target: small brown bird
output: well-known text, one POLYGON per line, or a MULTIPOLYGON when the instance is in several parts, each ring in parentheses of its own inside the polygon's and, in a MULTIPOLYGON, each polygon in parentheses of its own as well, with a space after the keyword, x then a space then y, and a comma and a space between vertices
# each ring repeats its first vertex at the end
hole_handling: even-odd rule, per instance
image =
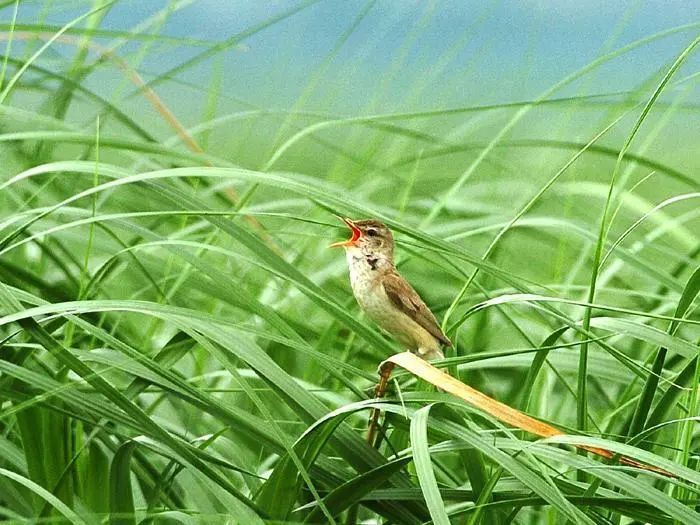
POLYGON ((435 317, 414 289, 399 273, 394 264, 394 238, 388 227, 378 220, 371 219, 355 221, 345 218, 341 218, 350 229, 352 234, 349 240, 331 244, 331 248, 341 246, 345 248, 353 293, 358 303, 367 315, 383 330, 391 335, 410 351, 427 360, 440 359, 444 357, 441 345, 452 346, 451 342, 442 331, 435 317))

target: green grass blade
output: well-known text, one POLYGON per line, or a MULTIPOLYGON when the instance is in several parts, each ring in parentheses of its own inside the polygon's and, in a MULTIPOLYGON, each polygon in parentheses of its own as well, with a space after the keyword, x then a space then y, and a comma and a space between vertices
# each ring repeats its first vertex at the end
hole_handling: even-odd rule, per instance
POLYGON ((429 449, 427 428, 429 412, 432 406, 428 405, 415 412, 411 420, 410 431, 410 437, 414 463, 420 486, 433 522, 437 525, 450 525, 450 520, 446 512, 444 503, 441 496, 433 470, 429 449))
MULTIPOLYGON (((652 371, 644 385, 629 428, 628 436, 632 437, 643 431, 647 425, 647 421, 650 417, 651 406, 657 390, 660 375, 663 370, 669 345, 660 343, 652 367, 652 371)), ((674 314, 674 319, 669 324, 668 333, 671 338, 678 328, 680 320, 684 318, 691 305, 700 292, 700 266, 690 277, 682 293, 674 314)), ((659 424, 659 411, 650 420, 651 425, 659 424)), ((688 355, 696 360, 697 347, 690 345, 693 351, 688 355)), ((662 403, 660 400, 660 406, 668 406, 668 402, 662 403)), ((670 386, 669 391, 675 389, 670 386)), ((690 366, 695 361, 691 361, 690 366)))
POLYGON ((131 480, 131 457, 134 449, 138 444, 132 441, 121 445, 114 456, 111 463, 109 480, 110 506, 110 525, 135 525, 136 521, 136 517, 131 480))

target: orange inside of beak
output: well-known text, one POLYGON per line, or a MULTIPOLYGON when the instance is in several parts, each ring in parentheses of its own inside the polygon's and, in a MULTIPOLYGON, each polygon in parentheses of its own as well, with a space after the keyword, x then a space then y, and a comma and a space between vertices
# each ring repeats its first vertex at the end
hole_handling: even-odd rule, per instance
POLYGON ((341 220, 350 228, 351 232, 351 238, 346 241, 342 241, 331 244, 329 247, 344 247, 353 246, 356 242, 361 236, 361 230, 355 226, 353 222, 350 219, 341 217, 341 220))

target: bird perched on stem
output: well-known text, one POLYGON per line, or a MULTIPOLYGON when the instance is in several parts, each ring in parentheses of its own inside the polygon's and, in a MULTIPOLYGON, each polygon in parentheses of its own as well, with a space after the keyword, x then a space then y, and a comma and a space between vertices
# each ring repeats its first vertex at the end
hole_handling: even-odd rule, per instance
POLYGON ((398 272, 394 263, 394 238, 388 227, 380 221, 372 219, 354 221, 347 218, 341 218, 351 230, 351 238, 346 241, 333 243, 330 247, 344 247, 349 268, 350 278, 353 293, 362 310, 383 330, 391 335, 408 350, 427 360, 442 359, 444 356, 440 345, 452 346, 451 342, 442 331, 435 317, 415 290, 398 272))

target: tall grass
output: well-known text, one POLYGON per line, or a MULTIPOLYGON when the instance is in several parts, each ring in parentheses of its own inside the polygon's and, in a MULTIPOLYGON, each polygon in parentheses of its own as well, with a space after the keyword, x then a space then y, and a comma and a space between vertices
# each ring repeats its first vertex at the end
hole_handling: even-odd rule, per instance
MULTIPOLYGON (((700 241, 697 75, 693 69, 700 24, 678 26, 608 50, 580 69, 564 68, 560 81, 530 100, 419 109, 420 95, 438 85, 431 73, 405 97, 409 110, 381 111, 376 92, 362 112, 334 115, 314 94, 375 3, 362 3, 290 109, 263 107, 227 94, 223 56, 252 37, 273 33, 318 2, 300 2, 218 42, 161 35, 163 24, 191 2, 172 2, 128 32, 102 26, 114 3, 96 0, 63 26, 50 23, 50 1, 33 22, 22 17, 24 2, 0 1, 5 47, 0 78, 0 511, 3 523, 395 523, 400 524, 699 523, 698 422, 700 241), (377 364, 399 348, 362 317, 351 296, 342 255, 324 248, 345 233, 331 214, 381 218, 396 232, 400 267, 432 307, 455 344, 443 366, 463 382, 572 434, 539 441, 442 392, 428 391, 407 373, 396 373, 388 399, 371 399, 377 364), (604 68, 669 37, 680 43, 673 54, 658 58, 654 73, 631 91, 586 91, 604 68), (604 448, 671 472, 668 477, 578 453, 572 444, 604 448), (161 50, 186 49, 188 58, 151 75, 142 63, 161 50), (367 416, 375 406, 386 412, 381 446, 372 448, 363 439, 367 416), (204 64, 213 64, 211 79, 192 84, 181 76, 204 64)), ((444 72, 475 35, 468 33, 434 62, 444 72)), ((400 50, 407 54, 427 24, 419 19, 400 50)), ((474 71, 454 68, 453 83, 471 82, 474 71)), ((400 58, 383 73, 393 79, 403 66, 400 58)))

